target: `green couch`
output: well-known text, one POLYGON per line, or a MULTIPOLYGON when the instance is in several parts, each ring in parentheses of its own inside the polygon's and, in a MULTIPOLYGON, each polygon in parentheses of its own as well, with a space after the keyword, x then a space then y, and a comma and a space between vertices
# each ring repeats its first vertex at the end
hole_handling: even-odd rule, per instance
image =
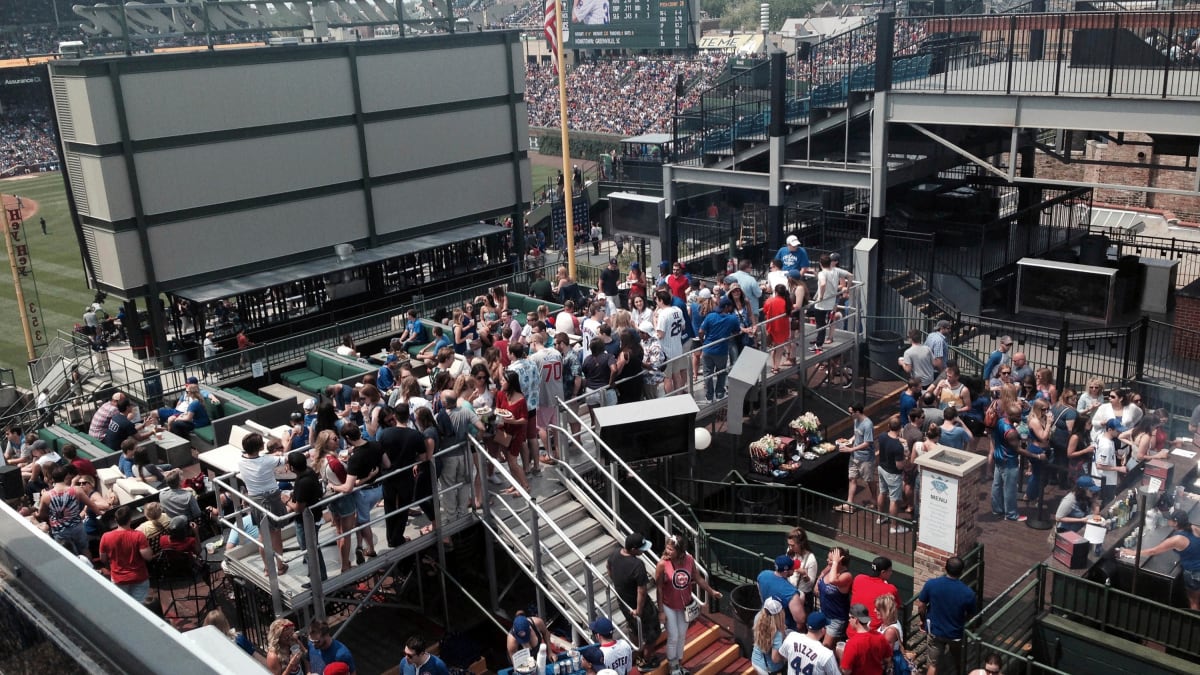
POLYGON ((562 304, 551 302, 547 302, 531 296, 513 292, 506 292, 509 309, 514 312, 514 316, 521 325, 525 325, 527 312, 536 312, 540 305, 545 304, 552 316, 564 309, 562 304))
POLYGON ((322 393, 326 387, 337 382, 358 377, 375 370, 373 366, 340 356, 334 352, 319 349, 309 351, 306 355, 304 367, 282 373, 279 378, 286 384, 316 396, 322 393))

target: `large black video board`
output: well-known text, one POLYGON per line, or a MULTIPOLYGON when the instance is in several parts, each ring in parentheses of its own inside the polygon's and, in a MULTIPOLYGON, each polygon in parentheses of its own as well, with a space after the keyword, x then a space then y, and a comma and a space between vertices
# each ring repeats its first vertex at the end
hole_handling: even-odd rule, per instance
POLYGON ((577 49, 682 49, 690 47, 689 0, 562 0, 566 23, 564 27, 564 40, 566 48, 577 49))

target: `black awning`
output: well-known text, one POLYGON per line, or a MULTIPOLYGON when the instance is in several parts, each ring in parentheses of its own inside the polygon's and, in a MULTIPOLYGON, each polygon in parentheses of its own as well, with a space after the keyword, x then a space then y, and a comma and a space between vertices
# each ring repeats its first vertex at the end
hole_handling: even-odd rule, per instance
POLYGON ((463 241, 508 232, 508 227, 479 223, 432 233, 424 234, 374 248, 355 251, 352 256, 344 260, 335 255, 217 281, 203 283, 190 287, 171 291, 172 295, 198 303, 205 303, 244 294, 256 292, 289 283, 322 276, 336 272, 355 269, 393 259, 405 255, 433 249, 463 241))

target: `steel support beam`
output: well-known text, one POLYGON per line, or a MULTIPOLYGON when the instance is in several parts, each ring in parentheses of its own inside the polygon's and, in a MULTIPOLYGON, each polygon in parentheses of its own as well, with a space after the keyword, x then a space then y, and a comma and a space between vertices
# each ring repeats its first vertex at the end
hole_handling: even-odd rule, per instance
MULTIPOLYGON (((909 126, 924 135, 944 146, 965 157, 986 170, 1008 181, 1011 181, 1009 174, 963 148, 951 142, 915 123, 910 123, 909 126)), ((1010 162, 1014 161, 1010 158, 1010 162)))

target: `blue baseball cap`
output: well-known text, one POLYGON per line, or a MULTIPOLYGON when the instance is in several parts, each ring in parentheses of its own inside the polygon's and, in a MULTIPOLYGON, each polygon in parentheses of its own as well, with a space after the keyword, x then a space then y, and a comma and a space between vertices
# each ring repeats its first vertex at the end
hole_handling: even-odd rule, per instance
POLYGON ((528 641, 531 636, 532 630, 532 624, 526 616, 522 615, 514 619, 511 631, 512 635, 522 642, 528 641))
POLYGON ((1076 485, 1077 488, 1085 488, 1092 492, 1100 492, 1101 488, 1092 478, 1091 476, 1086 475, 1082 475, 1077 478, 1076 485))
POLYGON ((590 628, 594 633, 604 636, 611 636, 614 632, 614 626, 610 619, 603 616, 599 616, 591 623, 590 628))
POLYGON ((795 563, 794 559, 790 556, 786 555, 780 555, 775 560, 775 565, 776 571, 782 572, 794 569, 795 563))
POLYGON ((821 611, 816 611, 808 614, 806 622, 808 629, 814 631, 823 629, 827 627, 828 621, 825 615, 821 611))

